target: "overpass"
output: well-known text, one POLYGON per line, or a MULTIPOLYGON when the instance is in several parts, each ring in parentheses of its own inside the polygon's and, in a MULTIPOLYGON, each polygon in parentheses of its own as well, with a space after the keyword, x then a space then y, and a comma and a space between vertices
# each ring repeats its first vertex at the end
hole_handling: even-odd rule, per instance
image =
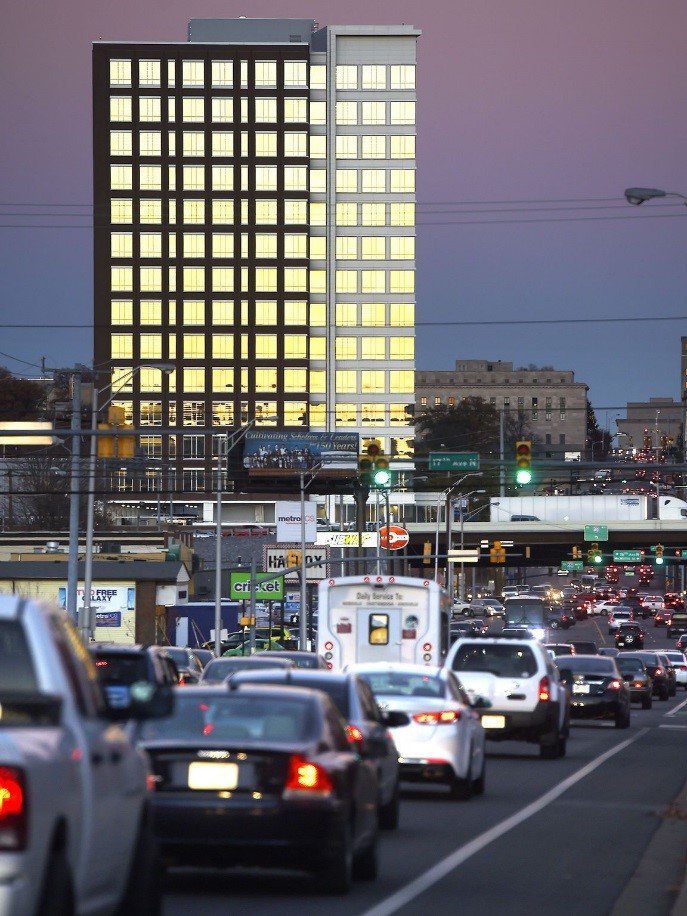
MULTIPOLYGON (((490 565, 489 547, 496 541, 506 542, 506 564, 520 566, 560 566, 563 560, 573 560, 572 547, 581 547, 586 566, 586 550, 590 543, 584 539, 585 522, 522 522, 500 521, 496 522, 464 522, 462 526, 462 543, 465 548, 476 548, 487 542, 481 553, 478 565, 490 565)), ((653 546, 663 544, 665 565, 687 563, 687 520, 616 521, 608 522, 608 541, 596 539, 604 555, 604 565, 612 560, 612 550, 645 550, 648 563, 651 559, 653 546), (674 555, 677 550, 684 551, 685 557, 674 555)), ((405 524, 410 536, 408 551, 410 556, 421 555, 426 541, 430 541, 433 555, 438 535, 438 555, 445 558, 447 547, 447 529, 441 524, 438 531, 436 523, 410 522, 405 524)), ((456 521, 451 528, 451 545, 454 549, 461 544, 461 529, 456 521)))

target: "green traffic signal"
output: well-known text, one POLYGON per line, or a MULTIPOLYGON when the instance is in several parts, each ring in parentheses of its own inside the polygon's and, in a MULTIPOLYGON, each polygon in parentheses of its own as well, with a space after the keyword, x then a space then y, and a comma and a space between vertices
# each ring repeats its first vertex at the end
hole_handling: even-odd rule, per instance
POLYGON ((522 485, 530 483, 532 479, 532 443, 528 440, 520 440, 516 442, 516 472, 515 477, 517 484, 522 485))

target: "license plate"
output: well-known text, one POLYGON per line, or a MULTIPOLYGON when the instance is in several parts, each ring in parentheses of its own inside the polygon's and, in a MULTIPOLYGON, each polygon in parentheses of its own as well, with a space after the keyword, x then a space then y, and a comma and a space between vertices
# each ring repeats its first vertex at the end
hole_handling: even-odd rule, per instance
POLYGON ((573 694, 590 694, 590 684, 573 684, 573 694))
POLYGON ((497 729, 501 729, 505 728, 506 722, 505 716, 501 715, 483 715, 481 718, 481 723, 484 728, 497 729))
POLYGON ((234 790, 238 784, 238 775, 239 769, 237 763, 225 763, 198 761, 189 763, 188 772, 188 788, 196 790, 234 790))

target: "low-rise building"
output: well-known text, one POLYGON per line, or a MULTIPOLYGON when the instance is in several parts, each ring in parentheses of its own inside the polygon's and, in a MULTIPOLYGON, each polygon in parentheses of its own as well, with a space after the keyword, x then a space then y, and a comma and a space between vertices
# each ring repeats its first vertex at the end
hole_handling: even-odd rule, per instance
POLYGON ((574 371, 532 366, 515 368, 512 362, 467 359, 457 361, 453 370, 416 370, 416 411, 418 415, 434 406, 442 405, 455 406, 464 398, 477 397, 508 415, 519 416, 531 431, 541 457, 563 460, 568 453, 585 453, 588 385, 575 381, 574 371))

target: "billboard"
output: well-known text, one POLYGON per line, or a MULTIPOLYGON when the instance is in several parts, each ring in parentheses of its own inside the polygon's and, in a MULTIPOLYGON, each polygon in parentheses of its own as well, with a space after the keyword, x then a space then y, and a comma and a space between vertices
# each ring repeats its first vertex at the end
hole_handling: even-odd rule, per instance
MULTIPOLYGON (((278 543, 287 543, 300 540, 302 532, 301 517, 301 501, 276 501, 275 508, 276 534, 278 543)), ((317 535, 316 512, 316 503, 309 501, 304 501, 305 533, 305 541, 310 544, 314 543, 317 535)))
POLYGON ((251 430, 244 436, 244 452, 243 463, 250 477, 271 477, 296 476, 305 471, 317 471, 319 476, 332 477, 350 477, 356 475, 359 449, 359 435, 355 433, 299 433, 251 430))

